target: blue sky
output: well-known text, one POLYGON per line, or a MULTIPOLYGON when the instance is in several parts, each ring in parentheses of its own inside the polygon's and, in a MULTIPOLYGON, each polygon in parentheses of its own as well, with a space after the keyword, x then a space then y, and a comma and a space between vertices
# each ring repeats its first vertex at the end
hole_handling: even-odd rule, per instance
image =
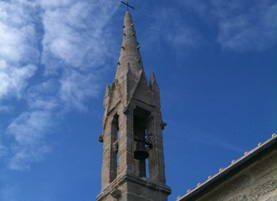
MULTIPOLYGON (((93 201, 100 192, 100 178, 102 158, 102 144, 97 141, 102 129, 103 99, 106 85, 111 84, 114 79, 122 40, 122 28, 124 15, 126 8, 118 1, 74 0, 0 0, 0 201, 93 201)), ((131 13, 135 25, 145 71, 149 80, 150 72, 154 72, 160 88, 163 119, 168 124, 164 131, 164 142, 167 183, 172 189, 171 201, 202 182, 228 164, 270 137, 277 129, 276 85, 277 69, 277 3, 273 0, 179 0, 171 1, 161 0, 157 1, 129 1, 135 8, 131 13)))

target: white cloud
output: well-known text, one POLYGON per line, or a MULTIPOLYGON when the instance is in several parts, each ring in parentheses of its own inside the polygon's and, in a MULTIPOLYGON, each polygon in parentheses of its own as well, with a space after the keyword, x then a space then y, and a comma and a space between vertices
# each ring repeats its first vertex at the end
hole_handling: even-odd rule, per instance
POLYGON ((51 148, 47 145, 44 144, 39 147, 33 148, 28 148, 18 147, 18 146, 13 148, 14 153, 15 153, 13 157, 9 160, 9 168, 13 170, 25 170, 30 169, 31 165, 31 163, 41 161, 47 153, 51 152, 51 148))
POLYGON ((45 33, 43 41, 44 51, 44 56, 51 53, 53 56, 65 62, 65 64, 77 67, 81 65, 87 50, 86 44, 87 38, 82 37, 82 31, 80 35, 78 29, 87 28, 85 24, 81 21, 81 17, 87 14, 88 16, 88 5, 77 3, 70 7, 54 9, 46 9, 45 13, 43 16, 43 21, 45 29, 45 33), (77 13, 84 13, 78 16, 77 13))
POLYGON ((28 84, 28 79, 33 76, 37 68, 36 65, 38 58, 38 51, 36 48, 36 41, 35 30, 34 25, 29 15, 29 12, 24 12, 24 10, 33 10, 32 5, 24 4, 16 1, 12 4, 8 2, 3 2, 3 0, 0 4, 0 50, 0 99, 4 97, 10 96, 14 96, 21 97, 21 94, 25 88, 28 84))
MULTIPOLYGON (((252 5, 248 8, 243 9, 239 6, 247 6, 245 5, 239 5, 231 7, 225 6, 230 10, 223 12, 227 14, 223 14, 222 8, 219 8, 220 15, 222 15, 219 22, 219 28, 218 41, 222 47, 234 50, 241 52, 250 51, 261 51, 266 49, 277 43, 277 37, 276 39, 277 32, 277 3, 273 5, 268 4, 261 2, 257 2, 252 5), (236 15, 232 15, 231 13, 241 9, 246 11, 242 12, 236 15)), ((234 3, 239 3, 235 1, 234 3)))
POLYGON ((8 133, 9 133, 14 136, 17 143, 21 145, 34 145, 38 142, 43 138, 43 133, 47 130, 49 129, 50 123, 51 121, 50 114, 46 112, 42 111, 34 111, 36 112, 28 113, 24 113, 8 126, 8 133))
POLYGON ((178 51, 181 49, 194 48, 199 46, 203 42, 201 37, 195 29, 187 25, 187 24, 178 11, 172 9, 164 8, 165 9, 160 9, 157 13, 153 14, 155 21, 151 25, 148 31, 151 33, 147 33, 148 40, 151 44, 163 41, 178 51))
POLYGON ((10 67, 12 66, 7 67, 7 65, 3 65, 1 66, 0 67, 0 98, 2 98, 9 95, 16 95, 17 97, 21 97, 21 92, 22 94, 23 89, 25 89, 28 84, 27 82, 29 78, 33 76, 37 68, 36 66, 32 65, 23 66, 17 67, 10 67))
POLYGON ((51 3, 46 4, 42 2, 42 7, 45 11, 42 17, 45 32, 42 43, 43 45, 42 60, 46 67, 45 76, 50 76, 59 72, 58 78, 60 87, 58 92, 60 100, 66 105, 66 108, 76 108, 80 110, 85 109, 84 103, 88 98, 98 96, 99 80, 97 74, 104 69, 100 69, 112 53, 113 49, 109 47, 114 42, 107 28, 104 34, 104 27, 117 7, 117 3, 95 2, 89 2, 83 1, 66 3, 61 4, 51 3))
POLYGON ((51 149, 45 142, 45 136, 47 132, 51 131, 52 126, 53 128, 52 116, 49 112, 45 111, 36 111, 32 112, 27 112, 23 114, 13 121, 9 126, 6 132, 15 139, 15 143, 12 146, 12 155, 13 155, 9 161, 9 168, 16 170, 23 170, 29 168, 31 162, 40 161, 46 153, 50 153, 51 149))
POLYGON ((40 3, 42 7, 46 7, 51 8, 51 7, 55 8, 59 6, 67 6, 71 4, 72 2, 72 0, 58 0, 60 1, 52 0, 42 0, 38 2, 40 3))
POLYGON ((76 1, 67 0, 55 1, 51 0, 35 1, 14 0, 7 2, 0 2, 0 38, 6 40, 0 40, 0 100, 4 98, 7 105, 1 105, 0 109, 1 113, 13 111, 21 111, 18 116, 14 116, 6 130, 6 147, 0 146, 0 155, 6 153, 9 169, 18 170, 30 169, 32 163, 42 160, 47 153, 51 152, 51 147, 47 141, 49 134, 55 126, 56 115, 66 115, 68 110, 78 110, 82 111, 86 109, 85 104, 87 100, 98 96, 100 79, 98 75, 109 57, 113 53, 111 31, 105 26, 117 8, 118 2, 88 1, 84 0, 76 1), (16 105, 10 106, 13 102, 8 100, 14 96, 21 98, 21 102, 28 106, 24 108, 16 105))
POLYGON ((109 55, 108 46, 112 39, 109 32, 103 33, 103 28, 116 8, 115 3, 111 3, 107 11, 105 7, 99 7, 104 3, 95 3, 82 1, 63 6, 50 7, 43 5, 45 11, 42 17, 45 31, 43 42, 43 62, 46 66, 48 73, 52 71, 54 67, 61 67, 52 63, 48 66, 49 58, 56 59, 62 62, 67 66, 77 67, 79 68, 96 67, 105 63, 103 59, 109 55), (115 8, 111 7, 113 4, 115 8))
POLYGON ((209 1, 195 0, 194 1, 188 0, 179 0, 179 3, 187 7, 189 9, 187 10, 192 10, 198 15, 201 17, 205 18, 207 17, 207 13, 209 9, 209 5, 210 5, 209 1))
POLYGON ((7 105, 3 106, 0 105, 0 112, 4 112, 7 113, 13 110, 13 107, 11 106, 5 106, 7 105))
POLYGON ((223 49, 227 49, 239 52, 262 51, 273 46, 277 43, 277 4, 270 0, 262 1, 257 0, 251 1, 232 0, 228 1, 218 0, 203 1, 199 0, 189 1, 183 1, 179 1, 189 9, 194 11, 205 22, 214 27, 215 23, 218 26, 217 41, 223 49))
POLYGON ((96 97, 98 94, 99 89, 98 91, 99 86, 97 82, 98 79, 93 75, 91 74, 83 74, 75 70, 69 70, 68 72, 64 74, 60 81, 61 82, 61 86, 59 94, 62 101, 70 107, 75 107, 81 110, 85 109, 85 107, 82 103, 90 97, 96 97))
POLYGON ((40 83, 33 85, 27 90, 26 95, 26 100, 31 110, 44 110, 51 111, 58 108, 62 104, 57 95, 59 91, 60 85, 59 81, 55 78, 47 78, 40 83))
POLYGON ((171 31, 169 29, 166 35, 167 37, 168 42, 172 45, 176 47, 181 46, 185 47, 194 48, 199 46, 202 40, 199 34, 193 29, 188 27, 189 26, 183 26, 185 25, 181 23, 177 23, 176 22, 175 27, 176 32, 170 34, 171 31))

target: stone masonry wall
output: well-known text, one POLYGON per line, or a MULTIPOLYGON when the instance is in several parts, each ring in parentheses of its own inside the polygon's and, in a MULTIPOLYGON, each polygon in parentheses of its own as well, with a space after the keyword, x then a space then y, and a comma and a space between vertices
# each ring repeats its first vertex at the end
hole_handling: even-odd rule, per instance
POLYGON ((231 178, 225 181, 219 185, 207 194, 193 201, 277 201, 277 149, 268 154, 264 156, 260 159, 245 169, 241 171, 231 178))

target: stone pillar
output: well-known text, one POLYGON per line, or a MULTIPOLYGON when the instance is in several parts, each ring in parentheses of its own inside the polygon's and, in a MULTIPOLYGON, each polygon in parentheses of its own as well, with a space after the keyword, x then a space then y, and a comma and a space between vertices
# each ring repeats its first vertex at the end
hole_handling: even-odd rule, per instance
POLYGON ((118 171, 118 175, 125 173, 133 173, 134 171, 133 150, 133 122, 133 114, 132 110, 128 110, 128 112, 123 113, 123 110, 119 118, 119 148, 118 171))

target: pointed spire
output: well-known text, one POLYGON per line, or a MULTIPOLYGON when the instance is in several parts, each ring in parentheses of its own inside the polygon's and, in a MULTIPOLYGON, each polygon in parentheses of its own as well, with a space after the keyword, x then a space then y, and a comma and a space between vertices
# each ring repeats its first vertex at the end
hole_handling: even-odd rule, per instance
POLYGON ((135 78, 137 73, 141 70, 144 72, 140 54, 139 50, 139 46, 137 40, 133 22, 130 13, 127 11, 125 14, 123 30, 123 38, 121 50, 119 59, 118 64, 118 66, 116 74, 116 80, 117 78, 120 84, 123 79, 125 78, 122 78, 126 75, 128 66, 130 66, 130 69, 135 78))
POLYGON ((154 96, 155 102, 157 107, 160 108, 160 90, 155 78, 154 72, 151 72, 150 81, 150 85, 149 83, 150 88, 152 91, 154 96))

